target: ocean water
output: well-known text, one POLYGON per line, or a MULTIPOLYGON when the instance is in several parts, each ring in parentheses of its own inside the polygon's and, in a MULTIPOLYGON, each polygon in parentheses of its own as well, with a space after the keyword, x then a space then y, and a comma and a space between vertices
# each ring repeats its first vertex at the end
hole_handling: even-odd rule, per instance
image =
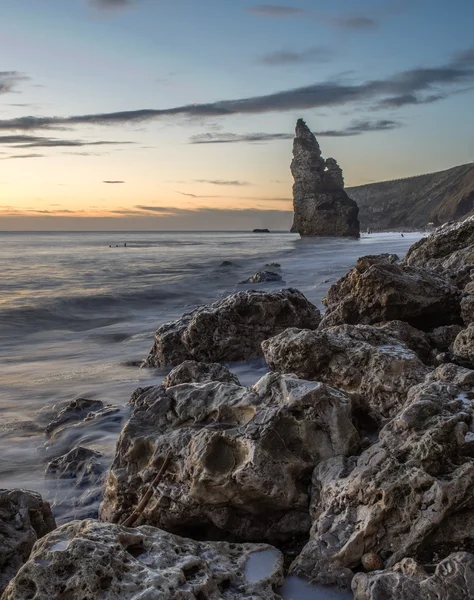
MULTIPOLYGON (((360 255, 394 251, 401 256, 423 234, 382 233, 362 236, 360 240, 322 238, 303 240, 291 233, 258 234, 229 232, 0 233, 0 488, 22 487, 36 490, 51 502, 59 524, 74 517, 87 516, 99 499, 92 499, 83 511, 64 502, 64 496, 78 494, 71 484, 60 490, 56 481, 44 475, 48 460, 80 444, 104 453, 106 464, 112 460, 116 439, 128 414, 127 403, 136 387, 159 383, 167 372, 138 368, 139 362, 146 357, 156 328, 201 304, 214 301, 229 293, 246 288, 262 289, 297 288, 322 309, 320 301, 328 287, 349 269, 360 255), (120 407, 119 411, 85 426, 70 427, 51 441, 45 436, 44 427, 50 417, 52 406, 80 397, 98 400, 120 407), (284 284, 242 285, 238 284, 269 262, 280 262, 284 284), (233 261, 231 266, 219 266, 223 261, 233 261)), ((263 360, 230 365, 245 385, 252 384, 268 370, 263 360)))

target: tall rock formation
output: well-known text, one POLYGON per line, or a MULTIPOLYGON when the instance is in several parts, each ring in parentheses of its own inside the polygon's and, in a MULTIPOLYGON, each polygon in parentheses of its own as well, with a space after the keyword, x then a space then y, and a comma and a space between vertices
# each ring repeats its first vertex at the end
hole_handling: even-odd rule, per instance
POLYGON ((342 170, 334 158, 330 158, 326 160, 322 157, 319 145, 314 135, 309 129, 303 119, 298 119, 296 126, 293 147, 293 159, 291 165, 291 171, 295 182, 293 186, 294 220, 291 231, 300 233, 301 237, 312 236, 341 236, 358 237, 359 233, 358 208, 356 202, 350 199, 344 190, 344 182, 342 170))

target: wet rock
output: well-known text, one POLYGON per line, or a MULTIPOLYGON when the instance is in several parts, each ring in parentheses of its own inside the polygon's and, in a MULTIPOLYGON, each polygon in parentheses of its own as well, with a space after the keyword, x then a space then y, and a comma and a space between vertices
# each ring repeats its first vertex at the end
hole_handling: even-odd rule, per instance
POLYGON ((257 228, 255 229, 253 229, 253 233, 270 233, 270 230, 266 228, 261 229, 257 228))
POLYGON ((279 263, 274 262, 270 263, 266 263, 264 266, 266 267, 273 268, 281 268, 281 264, 279 263))
POLYGON ((241 284, 254 283, 267 283, 278 282, 282 281, 282 277, 280 274, 270 271, 259 271, 249 278, 241 282, 241 284))
POLYGON ((410 558, 404 559, 390 570, 366 574, 362 573, 356 574, 352 582, 352 589, 355 600, 468 600, 474 597, 474 555, 466 552, 453 553, 439 564, 431 576, 419 565, 410 558))
POLYGON ((50 462, 46 469, 46 474, 51 477, 55 477, 59 479, 75 479, 74 485, 77 487, 84 487, 96 484, 104 471, 104 467, 102 462, 103 454, 84 447, 79 446, 70 451, 66 454, 59 457, 50 462))
POLYGON ((378 327, 358 325, 346 325, 314 331, 290 329, 261 343, 265 359, 271 370, 286 373, 294 373, 304 379, 319 381, 357 395, 374 411, 382 417, 393 417, 404 405, 408 390, 414 385, 423 381, 428 370, 414 352, 390 333, 378 327))
POLYGON ((357 266, 329 289, 325 301, 327 310, 319 327, 346 324, 372 324, 383 321, 402 320, 419 329, 426 330, 443 325, 460 323, 460 291, 443 278, 427 270, 393 264, 377 263, 361 270, 357 266))
POLYGON ((6 590, 3 600, 25 600, 33 598, 67 598, 71 600, 100 599, 107 600, 175 600, 179 598, 193 600, 213 599, 234 600, 256 598, 264 600, 278 600, 279 596, 272 589, 283 582, 282 556, 275 548, 262 544, 233 544, 210 542, 198 542, 178 537, 151 527, 128 528, 89 520, 68 523, 42 539, 35 547, 32 556, 6 590), (248 573, 248 566, 256 555, 269 556, 273 561, 257 573, 248 573))
POLYGON ((391 568, 405 557, 425 558, 425 564, 441 560, 454 550, 471 548, 474 540, 474 459, 464 453, 465 444, 470 432, 474 408, 474 401, 467 400, 461 388, 437 381, 428 381, 410 390, 405 408, 381 430, 378 442, 367 449, 357 458, 336 457, 322 462, 314 469, 310 512, 314 520, 309 542, 292 566, 292 571, 303 574, 323 584, 337 583, 348 587, 354 573, 362 568, 364 556, 369 552, 375 553, 382 559, 385 568, 391 568), (459 529, 463 539, 452 529, 457 520, 465 524, 459 529), (439 535, 439 530, 447 532, 443 537, 439 535))
POLYGON ((460 332, 454 341, 452 349, 455 360, 468 367, 474 368, 474 325, 471 325, 460 332))
POLYGON ((59 409, 56 415, 46 428, 46 433, 49 437, 57 430, 63 427, 64 425, 83 420, 89 413, 97 411, 104 407, 103 402, 84 398, 78 398, 65 405, 60 403, 59 409))
POLYGON ((448 278, 462 289, 470 280, 470 273, 474 266, 474 217, 470 217, 461 222, 448 223, 440 227, 427 237, 423 238, 414 244, 408 251, 404 261, 407 265, 429 269, 435 271, 448 278))
POLYGON ((120 523, 132 512, 163 463, 167 453, 171 451, 171 463, 138 521, 199 539, 256 540, 283 543, 305 539, 310 525, 308 512, 309 496, 308 486, 313 468, 324 457, 352 454, 358 448, 358 436, 351 420, 351 402, 344 393, 320 383, 299 380, 293 375, 283 376, 268 373, 251 389, 227 383, 213 382, 181 385, 165 389, 159 385, 142 397, 129 422, 125 425, 117 445, 116 456, 108 476, 105 498, 100 510, 101 519, 120 523))
POLYGON ((205 362, 225 362, 245 360, 261 356, 260 344, 265 339, 293 326, 315 329, 320 321, 320 311, 298 291, 290 288, 276 292, 245 291, 233 294, 213 304, 200 307, 176 321, 161 326, 155 334, 155 343, 144 364, 153 367, 175 366, 186 360, 193 360, 205 362))
POLYGON ((233 262, 228 260, 225 260, 221 262, 219 266, 221 267, 225 267, 232 266, 235 264, 233 262))
POLYGON ((38 493, 24 490, 10 490, 0 489, 0 593, 29 557, 32 548, 35 542, 54 529, 56 525, 50 506, 38 493))
POLYGON ((173 368, 161 384, 165 387, 170 387, 185 383, 195 383, 211 381, 218 381, 240 385, 239 379, 224 366, 218 363, 205 363, 188 360, 173 368))
POLYGON ((319 145, 315 137, 302 119, 298 119, 296 126, 293 147, 293 159, 291 165, 291 170, 294 180, 293 190, 294 220, 291 232, 299 232, 301 236, 359 236, 358 208, 356 202, 350 199, 344 190, 344 183, 342 171, 336 161, 332 157, 326 160, 322 157, 319 145))

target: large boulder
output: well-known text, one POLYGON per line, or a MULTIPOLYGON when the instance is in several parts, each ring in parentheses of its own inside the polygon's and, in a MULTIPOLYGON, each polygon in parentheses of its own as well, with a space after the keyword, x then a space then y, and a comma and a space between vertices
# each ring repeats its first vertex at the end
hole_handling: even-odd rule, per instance
POLYGON ((474 324, 471 325, 459 333, 453 343, 452 350, 454 357, 458 362, 466 366, 474 368, 474 324))
POLYGON ((188 360, 173 368, 164 379, 162 385, 165 387, 170 387, 184 383, 196 383, 210 381, 218 381, 222 382, 240 384, 238 378, 226 367, 218 363, 205 363, 188 360))
POLYGON ((316 331, 289 329, 278 335, 263 342, 262 347, 266 362, 273 371, 295 374, 304 379, 319 381, 360 396, 363 403, 382 417, 393 417, 404 405, 408 390, 414 385, 423 381, 428 370, 415 353, 389 332, 377 327, 358 325, 345 325, 316 331))
POLYGON ((21 567, 28 559, 33 546, 36 541, 55 529, 56 525, 50 506, 38 493, 19 489, 11 490, 0 489, 0 594, 21 567))
POLYGON ((474 281, 470 281, 466 286, 462 292, 461 307, 461 312, 462 318, 465 324, 468 325, 474 322, 474 281))
POLYGON ((294 220, 291 232, 299 232, 301 236, 347 236, 358 237, 360 233, 358 215, 359 210, 355 201, 350 198, 344 190, 344 182, 341 168, 333 158, 324 159, 321 155, 320 147, 314 135, 302 119, 298 119, 296 126, 293 147, 293 159, 291 165, 291 171, 294 178, 293 192, 294 212, 294 220))
POLYGON ((163 325, 155 332, 155 342, 145 364, 152 367, 175 366, 186 360, 209 362, 240 361, 261 356, 260 344, 265 339, 280 332, 289 327, 302 327, 315 330, 320 321, 320 311, 298 291, 290 288, 276 292, 247 291, 233 294, 213 304, 200 307, 184 315, 177 321, 163 325))
POLYGON ((313 468, 320 461, 333 455, 349 455, 357 451, 359 438, 351 420, 351 401, 344 393, 320 383, 299 380, 294 376, 267 374, 252 389, 219 382, 180 385, 166 389, 159 385, 140 395, 130 420, 125 426, 118 442, 115 459, 109 473, 104 501, 100 510, 102 520, 121 522, 131 514, 164 462, 168 452, 171 457, 170 464, 137 522, 156 526, 172 532, 202 539, 255 540, 278 544, 304 539, 310 527, 308 486, 313 468))
POLYGON ((463 221, 445 224, 437 229, 427 237, 423 238, 414 244, 408 251, 404 260, 406 264, 410 266, 426 268, 435 271, 444 276, 460 287, 464 287, 470 278, 470 273, 474 266, 474 217, 472 216, 463 221))
POLYGON ((357 573, 352 582, 352 589, 355 600, 469 600, 474 598, 474 555, 466 552, 459 552, 451 555, 438 564, 433 574, 429 575, 417 562, 409 558, 403 560, 390 570, 367 573, 357 573))
POLYGON ((419 329, 426 330, 443 325, 448 325, 460 322, 460 293, 458 289, 443 278, 427 270, 382 262, 372 264, 360 259, 354 268, 331 287, 328 291, 324 301, 327 307, 320 328, 344 324, 372 324, 383 321, 399 320, 404 321, 419 329))
POLYGON ((436 376, 411 390, 404 410, 381 430, 378 442, 366 450, 358 457, 337 457, 321 462, 315 469, 312 483, 311 514, 314 521, 309 542, 293 564, 292 571, 303 574, 323 584, 337 583, 348 587, 355 571, 389 569, 406 557, 416 558, 426 565, 436 564, 454 551, 470 549, 474 543, 474 460, 468 450, 473 433, 474 401, 467 399, 466 390, 453 382, 467 379, 465 372, 458 373, 454 366, 449 377, 446 368, 440 368, 445 378, 451 378, 450 382, 436 380, 436 376))
POLYGON ((272 590, 283 582, 283 558, 278 550, 263 544, 231 544, 219 542, 199 542, 178 537, 152 527, 127 528, 90 520, 69 522, 37 543, 31 557, 5 591, 3 600, 57 599, 86 600, 202 600, 206 599, 243 600, 258 598, 265 600, 277 600, 281 598, 272 590))

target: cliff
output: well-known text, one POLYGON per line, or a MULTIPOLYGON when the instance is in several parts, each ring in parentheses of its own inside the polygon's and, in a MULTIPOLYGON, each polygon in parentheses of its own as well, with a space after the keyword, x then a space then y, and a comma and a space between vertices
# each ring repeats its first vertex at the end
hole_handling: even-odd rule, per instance
POLYGON ((458 220, 474 214, 474 162, 434 173, 402 179, 347 188, 348 195, 357 202, 360 211, 359 216, 362 228, 379 229, 422 228, 432 221, 437 225, 454 220, 458 220))

